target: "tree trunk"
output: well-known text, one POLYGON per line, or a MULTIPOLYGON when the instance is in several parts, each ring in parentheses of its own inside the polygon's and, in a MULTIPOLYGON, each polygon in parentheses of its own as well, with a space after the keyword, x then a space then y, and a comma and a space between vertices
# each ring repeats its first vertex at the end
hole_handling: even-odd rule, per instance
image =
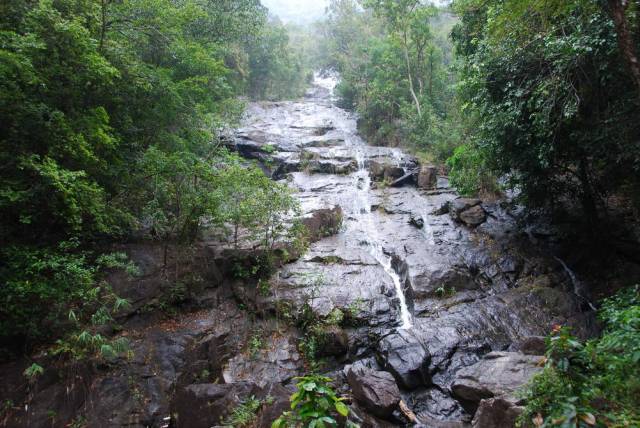
POLYGON ((101 0, 101 26, 100 35, 99 48, 99 52, 103 51, 106 36, 107 24, 107 0, 101 0))
POLYGON ((421 108, 419 100, 415 93, 412 76, 409 56, 407 42, 407 37, 406 32, 403 34, 404 40, 403 46, 406 64, 408 78, 409 82, 410 92, 416 106, 417 112, 420 119, 422 116, 421 108))
POLYGON ((633 35, 630 32, 625 13, 629 5, 629 0, 608 0, 610 11, 616 30, 619 48, 622 55, 629 69, 633 81, 640 97, 640 65, 634 43, 633 35))
POLYGON ((429 96, 432 101, 433 99, 433 70, 434 66, 433 61, 433 46, 430 50, 429 59, 430 57, 430 62, 429 83, 429 96))

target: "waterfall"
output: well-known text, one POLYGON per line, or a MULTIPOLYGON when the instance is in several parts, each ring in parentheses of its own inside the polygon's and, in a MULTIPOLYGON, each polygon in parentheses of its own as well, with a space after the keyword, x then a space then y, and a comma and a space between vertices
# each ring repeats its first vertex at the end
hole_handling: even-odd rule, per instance
POLYGON ((597 311, 595 307, 591 302, 585 295, 584 291, 584 287, 581 281, 577 277, 575 273, 568 266, 563 260, 555 256, 554 255, 554 259, 560 263, 568 277, 569 277, 574 289, 574 294, 585 301, 593 311, 597 311))
POLYGON ((412 327, 411 315, 406 302, 406 298, 402 286, 401 279, 397 272, 392 268, 392 257, 384 253, 382 244, 378 233, 378 229, 374 224, 370 198, 371 184, 371 180, 366 166, 364 152, 356 145, 356 158, 358 165, 358 170, 354 175, 354 191, 356 195, 354 199, 354 212, 358 221, 358 225, 363 228, 366 238, 366 244, 369 252, 383 268, 392 280, 400 305, 401 329, 408 329, 412 327))

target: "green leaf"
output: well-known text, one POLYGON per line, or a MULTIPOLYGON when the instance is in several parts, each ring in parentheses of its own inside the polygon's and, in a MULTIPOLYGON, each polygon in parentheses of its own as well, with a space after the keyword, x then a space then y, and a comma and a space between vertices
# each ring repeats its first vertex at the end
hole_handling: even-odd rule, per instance
POLYGON ((336 411, 342 416, 346 417, 349 413, 349 408, 343 403, 338 401, 335 404, 336 411))

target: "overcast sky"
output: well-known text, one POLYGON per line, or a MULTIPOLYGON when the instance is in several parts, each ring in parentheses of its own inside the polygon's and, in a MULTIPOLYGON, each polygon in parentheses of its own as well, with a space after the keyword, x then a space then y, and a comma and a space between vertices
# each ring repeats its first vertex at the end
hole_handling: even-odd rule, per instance
POLYGON ((324 16, 325 9, 329 2, 329 0, 262 0, 263 5, 269 8, 271 13, 280 17, 283 21, 287 22, 292 21, 300 23, 308 23, 324 16))
MULTIPOLYGON (((278 16, 285 22, 308 23, 312 22, 324 16, 325 8, 329 5, 329 0, 262 0, 263 5, 269 8, 271 13, 278 16)), ((448 0, 431 0, 437 4, 448 3, 448 0)))

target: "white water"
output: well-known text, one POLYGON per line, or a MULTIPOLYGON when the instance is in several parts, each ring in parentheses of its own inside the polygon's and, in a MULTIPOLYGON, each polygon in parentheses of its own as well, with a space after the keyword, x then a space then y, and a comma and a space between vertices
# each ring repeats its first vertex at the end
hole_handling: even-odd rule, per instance
MULTIPOLYGON (((353 217, 357 220, 349 223, 349 227, 354 228, 346 233, 352 233, 356 236, 363 236, 361 240, 362 244, 366 245, 368 251, 383 268, 392 280, 400 306, 400 318, 401 324, 400 328, 407 329, 412 327, 411 315, 407 305, 405 296, 400 277, 392 266, 392 258, 384 253, 379 228, 374 220, 374 215, 371 211, 371 182, 365 162, 366 143, 357 134, 355 120, 342 121, 337 117, 333 117, 334 125, 341 129, 344 133, 346 145, 353 150, 358 164, 358 170, 353 175, 353 217)), ((330 72, 322 75, 315 73, 314 78, 314 84, 329 91, 332 101, 335 101, 334 94, 335 88, 340 78, 336 73, 330 72)), ((394 150, 391 154, 399 165, 402 158, 402 151, 394 150)), ((328 150, 339 150, 339 148, 332 148, 328 150)))
POLYGON ((589 306, 593 311, 597 310, 590 300, 584 295, 582 282, 579 280, 575 274, 568 266, 563 260, 555 256, 554 255, 554 259, 560 263, 566 273, 569 277, 572 283, 574 290, 574 294, 585 301, 586 301, 589 306))
POLYGON ((412 327, 411 315, 406 302, 406 298, 402 286, 400 277, 397 272, 393 269, 391 257, 384 253, 382 244, 376 227, 373 221, 373 215, 371 211, 371 203, 370 199, 371 183, 370 177, 364 161, 364 154, 361 147, 356 146, 356 157, 358 164, 358 170, 355 174, 354 190, 356 197, 354 200, 354 211, 360 227, 362 227, 367 238, 366 243, 370 254, 375 258, 392 280, 400 305, 401 329, 408 329, 412 327))

